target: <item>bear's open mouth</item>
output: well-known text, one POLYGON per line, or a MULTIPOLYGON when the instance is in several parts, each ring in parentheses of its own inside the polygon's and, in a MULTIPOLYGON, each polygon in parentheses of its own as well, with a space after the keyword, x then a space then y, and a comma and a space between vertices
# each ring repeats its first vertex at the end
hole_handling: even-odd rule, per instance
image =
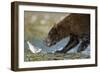
POLYGON ((56 45, 56 41, 50 43, 46 43, 48 47, 50 47, 54 45, 56 45))
POLYGON ((50 47, 56 44, 56 41, 51 41, 50 39, 46 39, 45 42, 46 46, 50 47))
POLYGON ((50 47, 56 44, 56 42, 52 42, 54 43, 47 43, 47 46, 50 47))

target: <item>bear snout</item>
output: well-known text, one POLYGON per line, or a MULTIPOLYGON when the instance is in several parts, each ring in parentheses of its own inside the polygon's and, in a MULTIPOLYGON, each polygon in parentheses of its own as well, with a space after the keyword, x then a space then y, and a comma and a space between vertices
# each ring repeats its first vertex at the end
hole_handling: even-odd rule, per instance
POLYGON ((46 38, 46 40, 45 41, 47 46, 50 47, 51 46, 51 42, 50 39, 46 38))

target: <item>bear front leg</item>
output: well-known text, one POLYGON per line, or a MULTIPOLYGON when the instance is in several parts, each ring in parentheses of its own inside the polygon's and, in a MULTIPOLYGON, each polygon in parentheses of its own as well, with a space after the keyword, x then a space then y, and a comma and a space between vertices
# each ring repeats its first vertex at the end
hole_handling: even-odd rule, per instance
POLYGON ((78 52, 84 51, 88 46, 90 44, 90 40, 85 40, 87 41, 82 41, 77 51, 78 52))
POLYGON ((71 34, 70 39, 67 45, 60 51, 56 51, 56 53, 66 53, 67 52, 74 47, 79 44, 79 41, 77 36, 73 35, 72 36, 71 34))

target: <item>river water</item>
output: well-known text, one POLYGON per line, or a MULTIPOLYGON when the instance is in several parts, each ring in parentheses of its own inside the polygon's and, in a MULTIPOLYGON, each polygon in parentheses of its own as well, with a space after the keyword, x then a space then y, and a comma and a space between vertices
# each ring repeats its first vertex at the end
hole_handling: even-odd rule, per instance
MULTIPOLYGON (((34 37, 30 40, 27 40, 31 42, 30 43, 36 47, 40 48, 41 49, 43 50, 40 52, 45 54, 46 53, 52 53, 58 50, 61 50, 61 48, 65 47, 69 40, 69 37, 67 38, 62 39, 62 40, 55 45, 51 46, 52 47, 47 47, 44 41, 44 39, 41 39, 34 37)), ((77 46, 73 48, 69 51, 67 52, 70 53, 77 53, 77 50, 80 44, 77 45, 77 46)), ((90 55, 90 46, 88 46, 85 51, 81 52, 87 55, 90 55)), ((26 41, 24 41, 24 48, 27 49, 28 49, 28 43, 27 45, 26 41)))

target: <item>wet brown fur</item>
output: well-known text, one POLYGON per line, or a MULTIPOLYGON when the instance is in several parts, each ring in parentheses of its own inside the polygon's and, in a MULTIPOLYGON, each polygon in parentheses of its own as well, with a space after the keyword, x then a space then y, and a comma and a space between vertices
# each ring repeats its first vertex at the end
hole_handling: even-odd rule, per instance
POLYGON ((82 38, 81 37, 84 35, 82 34, 86 34, 90 35, 90 15, 88 14, 75 14, 73 13, 71 14, 63 19, 63 20, 58 23, 59 24, 54 25, 54 27, 52 27, 52 28, 48 34, 48 35, 47 39, 50 40, 46 42, 48 43, 52 43, 51 46, 55 44, 62 39, 69 36, 74 35, 75 35, 75 38, 76 36, 78 40, 82 38), (56 43, 53 43, 54 42, 56 43))

